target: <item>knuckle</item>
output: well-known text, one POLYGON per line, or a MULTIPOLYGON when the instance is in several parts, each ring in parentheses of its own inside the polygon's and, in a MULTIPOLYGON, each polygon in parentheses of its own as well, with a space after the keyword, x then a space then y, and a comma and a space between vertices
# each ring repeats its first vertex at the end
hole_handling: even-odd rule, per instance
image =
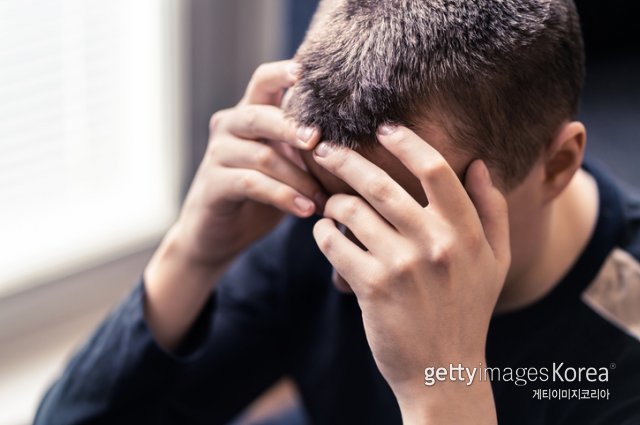
POLYGON ((259 88, 263 85, 269 74, 269 70, 272 65, 271 63, 263 63, 258 65, 253 73, 249 83, 249 89, 254 90, 259 88))
POLYGON ((441 268, 449 268, 452 263, 453 251, 453 246, 451 243, 442 241, 444 242, 434 243, 432 246, 429 253, 429 262, 433 265, 437 266, 441 268))
POLYGON ((254 82, 260 80, 267 72, 269 67, 269 63, 263 63, 259 65, 258 65, 255 70, 252 76, 252 79, 254 82))
POLYGON ((322 224, 319 222, 314 226, 314 230, 316 235, 316 239, 318 246, 323 253, 329 253, 333 247, 333 239, 331 234, 321 231, 322 224))
POLYGON ((448 164, 444 158, 440 157, 431 161, 424 163, 419 171, 421 176, 427 179, 433 179, 446 173, 449 168, 448 164))
POLYGON ((363 285, 359 292, 359 297, 363 299, 368 299, 379 298, 380 293, 382 289, 378 278, 372 278, 366 283, 368 284, 363 285))
POLYGON ((210 133, 215 133, 218 129, 220 126, 222 120, 226 113, 226 110, 222 110, 214 113, 211 117, 209 121, 209 129, 210 133))
POLYGON ((340 211, 339 204, 340 196, 338 193, 337 195, 333 195, 329 197, 325 204, 324 209, 325 213, 327 214, 336 215, 335 212, 339 213, 340 211))
POLYGON ((362 201, 356 197, 352 196, 348 196, 350 197, 343 198, 340 210, 340 215, 343 220, 349 221, 358 215, 359 212, 362 207, 362 201))
POLYGON ((258 112, 257 108, 253 105, 248 105, 243 108, 244 126, 250 133, 254 133, 257 127, 258 123, 258 112))
POLYGON ((216 142, 213 138, 209 140, 206 151, 206 155, 212 158, 219 158, 221 153, 221 143, 216 142))
POLYGON ((286 186, 282 185, 278 185, 271 193, 271 195, 275 202, 275 204, 284 206, 288 205, 292 205, 292 200, 295 195, 293 191, 286 186))
POLYGON ((318 245, 322 252, 326 253, 330 253, 332 251, 333 245, 333 241, 331 236, 329 235, 324 235, 320 236, 318 241, 318 245))
POLYGON ((370 299, 375 298, 381 299, 389 293, 389 282, 393 282, 395 278, 391 274, 387 272, 380 272, 382 273, 377 273, 369 278, 367 284, 363 286, 361 296, 363 296, 370 299))
POLYGON ((390 185, 388 180, 380 176, 377 176, 372 178, 367 182, 365 187, 367 192, 374 200, 379 201, 384 201, 389 199, 391 195, 392 189, 390 185))
POLYGON ((261 145, 259 149, 256 150, 254 160, 257 166, 261 169, 270 169, 274 165, 275 159, 276 154, 274 150, 265 145, 261 145))
POLYGON ((276 127, 275 132, 280 141, 291 143, 291 141, 295 141, 297 138, 295 134, 295 130, 291 127, 289 123, 284 122, 276 127))
POLYGON ((390 267, 390 274, 394 277, 391 280, 401 279, 410 276, 412 272, 415 268, 419 261, 418 256, 414 253, 410 251, 410 252, 401 253, 394 256, 392 263, 390 267))
POLYGON ((256 184, 256 177, 254 173, 248 170, 241 174, 237 180, 239 187, 243 193, 251 193, 255 190, 256 184))

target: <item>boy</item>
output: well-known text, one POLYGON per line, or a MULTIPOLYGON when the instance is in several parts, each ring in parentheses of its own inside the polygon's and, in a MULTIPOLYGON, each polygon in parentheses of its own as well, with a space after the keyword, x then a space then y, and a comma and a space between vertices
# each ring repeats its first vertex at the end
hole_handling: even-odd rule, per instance
POLYGON ((586 137, 584 126, 574 120, 583 78, 583 49, 575 6, 568 0, 437 1, 403 0, 326 0, 296 58, 297 66, 289 62, 266 65, 257 70, 240 105, 212 117, 210 145, 179 217, 144 272, 144 280, 105 322, 44 398, 35 423, 223 423, 284 374, 294 377, 313 423, 510 424, 631 424, 640 421, 638 304, 640 300, 639 203, 594 168, 581 169, 586 137), (293 87, 284 112, 278 107, 287 87, 293 87), (299 217, 283 220, 284 211, 299 217), (295 129, 288 116, 303 126, 295 129))

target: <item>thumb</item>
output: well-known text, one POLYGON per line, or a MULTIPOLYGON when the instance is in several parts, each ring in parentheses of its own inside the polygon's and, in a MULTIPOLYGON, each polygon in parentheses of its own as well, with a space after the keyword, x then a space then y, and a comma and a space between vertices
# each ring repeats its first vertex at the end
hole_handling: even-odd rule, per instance
POLYGON ((509 229, 508 208, 506 200, 500 190, 494 186, 488 169, 485 163, 481 160, 475 160, 468 168, 465 179, 465 187, 476 209, 486 237, 497 259, 504 264, 510 263, 510 250, 509 229))

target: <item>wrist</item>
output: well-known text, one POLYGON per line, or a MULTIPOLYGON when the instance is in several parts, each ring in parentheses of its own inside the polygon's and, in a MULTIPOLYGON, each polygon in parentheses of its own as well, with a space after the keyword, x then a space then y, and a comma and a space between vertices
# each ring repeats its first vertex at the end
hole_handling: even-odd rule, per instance
POLYGON ((162 282, 179 282, 180 286, 203 287, 210 290, 226 267, 226 263, 215 264, 206 262, 193 255, 188 244, 184 241, 177 223, 170 228, 144 270, 144 277, 147 287, 167 284, 162 282))
POLYGON ((479 382, 468 386, 463 383, 448 383, 439 387, 425 388, 422 394, 407 400, 399 401, 404 424, 419 425, 454 425, 493 425, 497 424, 494 400, 490 382, 479 382))
MULTIPOLYGON (((427 383, 425 379, 415 381, 410 384, 394 391, 401 411, 404 424, 418 425, 429 424, 446 425, 450 424, 463 425, 469 424, 478 425, 493 425, 497 423, 494 398, 490 381, 477 378, 478 374, 474 375, 473 379, 462 379, 456 378, 456 374, 449 373, 441 375, 441 379, 427 383)), ((461 367, 467 367, 471 370, 487 362, 478 362, 466 363, 461 367)))
POLYGON ((224 266, 213 266, 193 260, 181 244, 181 240, 176 233, 176 228, 172 227, 168 232, 146 267, 144 271, 145 291, 145 317, 157 342, 166 349, 171 350, 175 349, 181 342, 214 289, 216 284, 224 270, 224 266))

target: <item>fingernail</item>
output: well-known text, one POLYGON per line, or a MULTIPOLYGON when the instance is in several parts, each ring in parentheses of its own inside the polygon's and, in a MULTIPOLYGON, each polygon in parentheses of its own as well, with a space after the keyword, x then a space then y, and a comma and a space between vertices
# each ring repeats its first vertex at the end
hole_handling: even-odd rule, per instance
POLYGON ((294 62, 287 64, 287 70, 293 77, 298 78, 300 74, 301 70, 301 65, 295 62, 294 62))
POLYGON ((297 136, 300 141, 306 144, 313 137, 315 130, 314 128, 306 127, 299 127, 297 131, 297 136))
POLYGON ((299 211, 303 213, 306 213, 314 209, 315 205, 312 201, 306 198, 300 196, 296 196, 294 199, 294 204, 299 211))
POLYGON ((314 150, 315 154, 319 157, 325 157, 329 155, 333 149, 327 142, 321 142, 314 150))
POLYGON ((389 135, 396 131, 397 127, 397 126, 389 124, 382 124, 378 129, 378 133, 381 135, 389 135))

